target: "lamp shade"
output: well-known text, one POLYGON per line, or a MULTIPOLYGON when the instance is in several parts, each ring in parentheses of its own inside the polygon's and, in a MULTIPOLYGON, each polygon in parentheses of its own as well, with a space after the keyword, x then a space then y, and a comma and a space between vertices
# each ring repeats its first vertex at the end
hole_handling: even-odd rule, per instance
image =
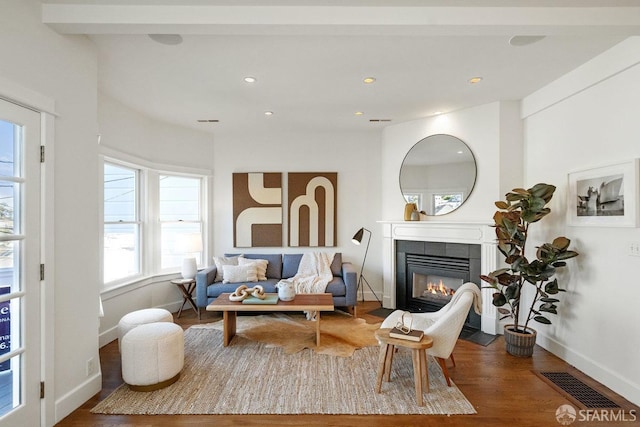
POLYGON ((361 244, 363 238, 364 232, 364 228, 360 228, 353 237, 352 240, 353 243, 359 245, 361 244))
POLYGON ((177 236, 176 243, 176 252, 186 254, 184 255, 191 254, 201 252, 203 247, 202 242, 202 238, 200 233, 185 233, 177 236))
POLYGON ((185 233, 177 236, 176 243, 176 252, 182 253, 184 257, 181 271, 183 279, 193 279, 197 272, 197 261, 194 255, 203 251, 202 237, 200 233, 185 233))

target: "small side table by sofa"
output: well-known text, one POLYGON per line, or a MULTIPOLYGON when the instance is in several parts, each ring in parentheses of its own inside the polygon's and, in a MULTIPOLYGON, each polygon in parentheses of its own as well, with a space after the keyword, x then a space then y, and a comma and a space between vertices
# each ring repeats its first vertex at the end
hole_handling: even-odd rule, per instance
POLYGON ((192 294, 195 289, 196 283, 195 279, 176 279, 171 281, 171 283, 177 286, 181 292, 183 297, 183 301, 178 313, 177 317, 179 318, 186 303, 188 303, 198 316, 199 318, 199 310, 194 301, 193 300, 192 294))
POLYGON ((425 350, 433 346, 433 342, 432 338, 426 335, 418 342, 390 337, 389 332, 391 330, 386 328, 375 331, 375 336, 381 342, 378 364, 376 392, 380 394, 383 378, 386 382, 390 382, 390 373, 395 347, 404 347, 410 349, 412 353, 416 398, 418 406, 423 406, 423 390, 429 393, 428 372, 426 354, 425 350))

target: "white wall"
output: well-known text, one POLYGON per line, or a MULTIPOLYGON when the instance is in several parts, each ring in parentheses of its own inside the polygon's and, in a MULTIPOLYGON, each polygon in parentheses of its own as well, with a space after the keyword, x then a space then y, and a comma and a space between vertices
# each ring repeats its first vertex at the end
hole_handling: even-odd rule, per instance
POLYGON ((491 222, 495 210, 494 201, 502 198, 504 187, 512 188, 522 185, 521 172, 521 157, 517 156, 518 150, 521 154, 521 143, 522 139, 520 121, 518 116, 519 104, 514 102, 501 102, 488 104, 451 113, 400 124, 389 126, 383 131, 382 152, 383 163, 382 176, 382 220, 402 220, 405 204, 399 185, 399 172, 406 153, 419 141, 428 136, 441 133, 454 135, 466 143, 474 154, 477 165, 477 175, 475 187, 463 206, 449 214, 436 217, 429 217, 429 220, 465 222, 491 222), (503 162, 501 156, 506 157, 503 162))
POLYGON ((98 212, 98 201, 95 187, 98 177, 98 162, 96 136, 97 58, 91 43, 84 36, 61 36, 40 23, 40 3, 32 0, 4 0, 0 17, 0 77, 53 99, 58 116, 55 121, 55 152, 51 152, 51 158, 55 157, 55 187, 47 189, 55 194, 53 212, 47 210, 44 215, 54 214, 56 219, 54 230, 49 230, 45 238, 51 240, 55 233, 55 277, 46 284, 55 287, 55 302, 45 301, 55 313, 55 351, 53 355, 55 386, 49 386, 48 402, 55 400, 55 420, 59 420, 98 391, 102 385, 100 375, 88 376, 85 371, 87 359, 98 360, 98 224, 96 220, 98 212))
MULTIPOLYGON (((359 228, 365 227, 373 232, 364 274, 380 298, 382 291, 382 270, 380 252, 381 241, 376 222, 379 218, 380 202, 380 135, 379 130, 365 133, 302 133, 216 135, 214 154, 214 256, 233 251, 232 184, 232 172, 338 172, 337 211, 337 246, 325 250, 343 253, 343 260, 352 262, 359 272, 365 247, 352 244, 351 239, 359 228)), ((298 253, 326 248, 257 248, 236 250, 239 252, 268 253, 298 253)), ((365 288, 365 299, 374 299, 365 288)))
POLYGON ((640 38, 636 37, 624 42, 527 98, 523 102, 525 121, 526 182, 529 186, 542 181, 557 185, 557 190, 551 205, 552 213, 544 220, 546 225, 531 228, 536 244, 562 234, 571 239, 580 256, 570 261, 567 273, 560 276, 562 286, 568 289, 558 316, 553 320, 554 326, 534 325, 539 332, 539 343, 570 363, 636 404, 640 404, 640 334, 637 329, 640 322, 640 288, 637 277, 640 270, 640 258, 627 256, 628 242, 640 242, 640 228, 569 227, 565 221, 566 198, 569 172, 640 157, 640 123, 638 116, 640 105, 640 38))
POLYGON ((99 93, 98 100, 98 127, 101 138, 100 145, 161 165, 180 166, 191 168, 212 169, 213 163, 213 134, 173 125, 153 119, 127 107, 116 100, 103 93, 99 93))
MULTIPOLYGON (((100 152, 120 160, 129 161, 145 166, 179 172, 190 172, 211 175, 213 164, 213 135, 157 121, 127 107, 103 93, 98 94, 98 126, 101 137, 100 152)), ((161 307, 173 312, 178 310, 182 300, 179 289, 168 281, 179 275, 175 274, 147 278, 132 284, 101 292, 104 309, 104 317, 100 320, 99 341, 101 346, 107 344, 117 337, 117 325, 120 318, 125 314, 135 310, 152 307, 161 307)), ((205 223, 205 235, 212 241, 211 228, 206 228, 211 221, 209 217, 205 223)), ((210 210, 211 202, 209 197, 207 201, 210 210)))

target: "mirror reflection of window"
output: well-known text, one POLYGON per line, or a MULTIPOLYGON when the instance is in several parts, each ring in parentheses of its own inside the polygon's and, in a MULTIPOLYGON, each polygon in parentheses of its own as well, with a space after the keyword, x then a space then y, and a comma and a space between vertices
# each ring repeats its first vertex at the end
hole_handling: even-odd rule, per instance
POLYGON ((438 194, 433 194, 433 210, 435 215, 442 215, 450 212, 458 208, 462 204, 464 200, 463 193, 442 193, 438 194))
POLYGON ((416 143, 405 156, 400 169, 399 178, 400 190, 406 201, 411 202, 417 202, 419 211, 424 211, 428 216, 443 215, 451 212, 461 206, 471 193, 475 184, 477 170, 474 156, 470 148, 461 140, 451 135, 443 134, 435 134, 426 137, 416 143))

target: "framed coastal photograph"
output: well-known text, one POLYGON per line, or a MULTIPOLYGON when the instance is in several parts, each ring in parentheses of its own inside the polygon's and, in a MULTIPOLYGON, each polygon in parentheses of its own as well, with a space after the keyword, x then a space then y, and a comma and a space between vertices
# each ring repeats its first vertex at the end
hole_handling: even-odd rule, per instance
POLYGON ((637 158, 629 161, 573 172, 569 173, 568 180, 567 220, 569 225, 574 226, 632 227, 638 227, 638 198, 639 162, 637 158))

